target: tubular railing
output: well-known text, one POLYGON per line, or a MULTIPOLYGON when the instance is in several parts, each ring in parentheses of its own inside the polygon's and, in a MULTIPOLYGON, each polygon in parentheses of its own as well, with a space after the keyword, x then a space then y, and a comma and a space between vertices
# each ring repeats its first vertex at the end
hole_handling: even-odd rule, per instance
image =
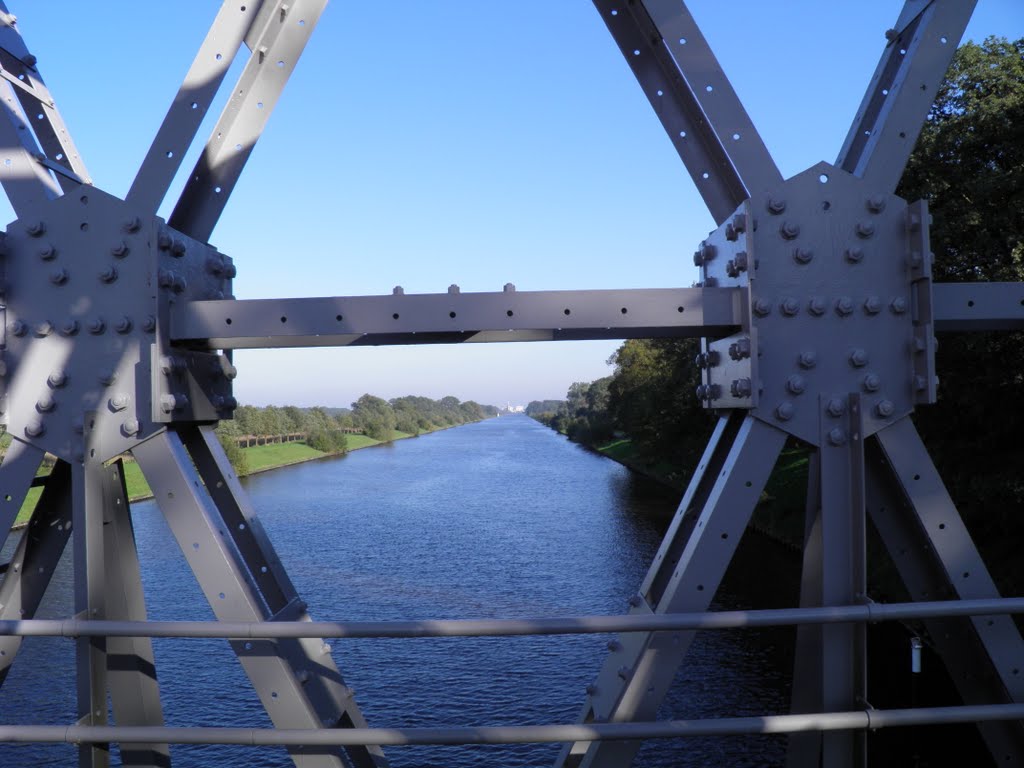
MULTIPOLYGON (((156 743, 273 746, 432 745, 542 743, 658 739, 722 735, 781 734, 809 731, 859 730, 926 725, 1024 719, 1024 703, 851 711, 645 722, 427 728, 276 729, 268 728, 47 725, 0 725, 0 743, 156 743)), ((245 639, 324 638, 419 638, 598 634, 662 631, 720 630, 817 624, 860 623, 949 617, 1024 614, 1024 597, 927 602, 851 605, 811 608, 718 611, 654 615, 590 616, 513 619, 312 622, 306 621, 230 622, 206 621, 118 621, 77 619, 0 621, 0 636, 216 638, 245 639)))

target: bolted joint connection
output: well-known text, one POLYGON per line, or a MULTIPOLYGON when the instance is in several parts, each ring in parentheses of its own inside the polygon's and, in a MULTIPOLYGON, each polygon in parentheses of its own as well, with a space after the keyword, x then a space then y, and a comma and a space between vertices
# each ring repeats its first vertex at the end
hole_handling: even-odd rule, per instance
POLYGON ((169 414, 182 409, 188 405, 188 397, 182 394, 165 394, 160 397, 160 405, 162 413, 169 414))
POLYGON ((730 344, 729 351, 730 358, 737 361, 751 357, 752 348, 750 338, 744 337, 730 344))
POLYGON ((721 395, 721 390, 720 385, 716 384, 704 385, 706 384, 701 384, 696 389, 696 394, 699 400, 708 401, 719 399, 721 395))
POLYGON ((875 407, 875 411, 878 416, 882 418, 889 418, 894 414, 895 407, 892 401, 886 399, 879 402, 875 407))

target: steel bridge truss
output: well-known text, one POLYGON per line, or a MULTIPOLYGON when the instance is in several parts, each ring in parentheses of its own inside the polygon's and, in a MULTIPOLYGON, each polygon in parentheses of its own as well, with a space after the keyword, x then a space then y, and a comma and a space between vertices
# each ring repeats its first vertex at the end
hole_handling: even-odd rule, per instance
POLYGON ((969 0, 908 0, 894 27, 838 159, 784 180, 682 0, 593 0, 719 226, 694 254, 703 280, 694 288, 527 293, 508 285, 501 293, 375 296, 244 301, 232 297, 233 261, 207 244, 221 212, 327 0, 224 2, 124 201, 94 187, 12 14, 0 3, 0 73, 10 94, 3 102, 1 183, 19 218, 7 228, 2 255, 2 417, 14 440, 0 469, 0 530, 9 531, 31 487, 45 487, 0 587, 0 684, 27 634, 66 634, 76 638, 78 721, 70 726, 0 727, 2 740, 73 741, 82 767, 108 765, 111 742, 119 742, 124 766, 166 766, 172 741, 287 744, 297 766, 386 766, 380 744, 465 740, 564 741, 558 766, 628 766, 643 738, 703 733, 790 732, 789 764, 849 766, 865 762, 864 728, 897 724, 974 721, 999 764, 1024 765, 1024 643, 1010 618, 1019 601, 1001 599, 909 416, 936 398, 934 332, 1024 328, 1024 288, 1019 284, 932 285, 928 207, 895 197, 895 188, 975 3, 969 0), (321 637, 348 635, 341 625, 313 624, 212 432, 233 410, 231 349, 248 348, 665 337, 702 337, 700 398, 719 416, 717 426, 628 616, 548 626, 530 621, 516 631, 621 631, 588 694, 577 725, 512 734, 515 729, 461 729, 420 737, 368 727, 321 637), (788 436, 812 445, 800 607, 774 623, 799 623, 792 715, 719 721, 652 723, 697 629, 730 625, 708 608, 788 436), (918 609, 965 703, 960 709, 872 712, 867 697, 864 622, 881 615, 865 593, 865 526, 869 515, 915 601, 944 594, 956 599, 918 609), (228 637, 277 731, 165 729, 150 637, 167 632, 228 637), (137 460, 218 621, 203 627, 148 624, 120 456, 129 453, 137 460), (155 216, 232 62, 240 52, 249 58, 167 222, 155 216), (75 615, 57 627, 31 619, 68 541, 74 550, 75 615), (35 477, 47 451, 58 458, 50 476, 35 477))

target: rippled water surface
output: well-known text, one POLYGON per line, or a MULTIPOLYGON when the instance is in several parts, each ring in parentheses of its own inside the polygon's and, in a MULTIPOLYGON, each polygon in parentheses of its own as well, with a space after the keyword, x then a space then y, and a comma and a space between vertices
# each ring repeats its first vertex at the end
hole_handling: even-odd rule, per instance
MULTIPOLYGON (((676 499, 618 465, 572 444, 526 417, 506 417, 260 475, 246 481, 247 489, 284 563, 315 619, 365 619, 517 617, 623 613, 653 556, 676 499)), ((414 726, 553 723, 574 721, 604 656, 608 636, 568 637, 333 641, 334 655, 372 726, 414 726)), ((786 710, 788 665, 773 633, 700 635, 660 717, 702 717, 786 710)), ((225 641, 157 640, 154 644, 168 725, 266 726, 270 723, 225 641)), ((0 723, 70 723, 74 710, 73 643, 62 639, 28 639, 0 695, 0 723)), ((152 501, 132 506, 151 619, 206 619, 212 616, 166 525, 152 501)), ((785 746, 776 736, 734 740, 703 739, 647 745, 636 762, 648 767, 776 764, 785 746)), ((388 755, 395 768, 551 765, 557 746, 520 746, 389 748, 388 755)), ((178 766, 291 766, 283 751, 242 748, 174 746, 171 755, 178 766)), ((0 766, 73 764, 72 746, 0 746, 0 766)), ((40 613, 45 618, 71 614, 70 561, 66 556, 40 613)), ((750 596, 728 592, 719 599, 729 604, 750 602, 750 596)))

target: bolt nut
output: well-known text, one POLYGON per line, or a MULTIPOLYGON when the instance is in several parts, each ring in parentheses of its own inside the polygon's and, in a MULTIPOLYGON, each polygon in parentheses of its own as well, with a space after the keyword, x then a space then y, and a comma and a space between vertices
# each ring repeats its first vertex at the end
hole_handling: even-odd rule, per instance
POLYGON ((153 315, 148 315, 145 320, 142 327, 145 332, 150 333, 154 332, 156 328, 156 319, 153 315))
POLYGON ((730 387, 730 392, 733 397, 738 398, 746 398, 751 396, 752 392, 752 383, 750 378, 744 378, 746 377, 732 380, 730 387))
POLYGON ((112 247, 110 251, 112 256, 116 258, 123 258, 127 256, 130 250, 128 245, 123 241, 121 241, 112 247))
POLYGON ((826 410, 829 415, 836 418, 840 417, 845 413, 846 407, 845 401, 839 398, 830 398, 826 406, 826 410))
POLYGON ((41 338, 49 336, 53 331, 53 327, 51 323, 47 321, 41 321, 35 328, 34 332, 36 336, 41 338))
POLYGON ((886 201, 884 197, 880 195, 872 195, 866 199, 866 209, 872 213, 880 213, 885 209, 886 201))
POLYGON ((694 359, 694 364, 699 368, 704 369, 708 367, 708 357, 706 353, 698 353, 694 359))
POLYGON ((141 428, 140 422, 134 417, 123 422, 121 430, 124 435, 128 437, 138 434, 141 428))
POLYGON ((847 248, 844 254, 847 261, 852 264, 861 262, 864 256, 864 253, 862 249, 855 247, 847 248))
POLYGON ((778 405, 775 410, 775 416, 780 421, 787 421, 791 419, 795 412, 795 407, 791 402, 785 401, 778 405))
POLYGON ((13 336, 20 337, 24 336, 27 332, 27 324, 23 321, 19 319, 14 321, 8 325, 8 329, 13 336))
POLYGON ((56 403, 50 394, 43 394, 38 400, 36 404, 36 410, 41 413, 48 413, 53 411, 56 407, 56 403))
POLYGON ((730 344, 729 351, 730 358, 737 361, 750 357, 752 349, 751 340, 747 337, 743 337, 730 344))
POLYGON ((174 283, 175 275, 172 271, 164 269, 160 269, 157 276, 158 284, 161 288, 168 288, 172 287, 174 283))
POLYGON ((835 310, 839 316, 846 317, 853 313, 853 300, 849 297, 843 296, 836 300, 835 305, 835 310))
POLYGON ((808 249, 798 247, 793 250, 793 257, 795 261, 801 264, 808 264, 813 258, 813 252, 809 249, 808 249))
POLYGON ((52 244, 48 244, 40 249, 38 253, 40 259, 44 261, 49 261, 54 259, 58 253, 52 244))
POLYGON ((176 258, 180 258, 184 256, 186 252, 186 245, 181 239, 173 238, 170 248, 171 255, 176 258))
POLYGON ((118 276, 117 270, 114 266, 110 265, 102 270, 98 275, 99 280, 104 283, 109 284, 117 280, 118 276))
POLYGON ((700 248, 700 252, 703 262, 705 263, 715 258, 717 254, 717 248, 712 244, 706 242, 702 242, 700 248))
POLYGON ((88 332, 94 335, 99 335, 105 332, 106 326, 105 322, 102 317, 96 317, 89 320, 87 324, 88 332))
POLYGON ((165 232, 161 232, 158 236, 157 245, 160 250, 169 250, 172 244, 172 239, 170 235, 165 232))
POLYGON ((866 239, 872 237, 875 231, 874 224, 870 221, 863 221, 857 223, 855 231, 858 237, 862 239, 866 239))
POLYGON ((39 237, 45 233, 46 229, 45 221, 37 221, 27 226, 26 229, 27 234, 32 237, 39 237))
POLYGON ((184 407, 188 402, 187 397, 183 395, 165 394, 160 397, 160 406, 163 413, 169 414, 184 407))
POLYGON ((865 312, 869 315, 875 315, 879 313, 881 309, 881 300, 876 296, 870 296, 865 299, 863 306, 865 312))
POLYGON ((52 388, 62 388, 67 382, 67 376, 65 371, 61 370, 55 370, 49 374, 47 381, 48 385, 52 388))
POLYGON ((726 224, 725 234, 727 241, 732 242, 737 241, 738 237, 738 233, 732 221, 726 224))
POLYGON ((876 392, 880 387, 880 379, 876 374, 870 373, 863 378, 863 387, 866 392, 876 392))
POLYGON ((516 289, 515 285, 511 282, 504 284, 503 289, 503 293, 514 293, 516 289))
POLYGON ((868 362, 868 356, 866 350, 859 348, 857 348, 852 350, 849 356, 849 362, 851 366, 857 368, 864 367, 868 362))
POLYGON ((31 421, 24 427, 24 431, 27 436, 33 438, 42 436, 45 432, 45 425, 40 421, 31 421))
POLYGON ((796 223, 787 221, 782 224, 779 231, 784 240, 792 240, 799 236, 800 232, 800 227, 796 223))
POLYGON ((745 251, 739 251, 734 257, 733 261, 737 270, 740 272, 748 271, 749 267, 749 257, 745 251))
POLYGON ((838 426, 829 431, 828 436, 829 443, 834 446, 841 446, 845 444, 847 440, 846 431, 838 426))
POLYGON ((69 274, 67 270, 63 268, 57 268, 50 273, 49 278, 51 283, 55 285, 62 285, 66 283, 69 278, 69 274))
POLYGON ((142 221, 137 215, 126 220, 122 226, 123 231, 127 233, 136 233, 141 227, 142 221))
POLYGON ((131 318, 127 316, 122 316, 117 322, 115 326, 116 332, 120 334, 126 334, 130 332, 133 326, 131 318))
POLYGON ((794 374, 787 379, 786 388, 790 393, 797 395, 802 394, 806 388, 806 381, 802 375, 794 374))
POLYGON ((174 275, 171 287, 174 293, 180 294, 186 290, 188 285, 186 279, 180 275, 174 275))
POLYGON ((770 314, 772 306, 771 302, 763 298, 759 298, 754 301, 753 309, 754 313, 760 317, 764 317, 770 314))
POLYGON ((819 317, 825 314, 826 308, 824 300, 819 297, 814 297, 810 299, 808 306, 808 311, 813 315, 819 317))
POLYGON ((114 411, 121 411, 127 408, 130 400, 128 394, 119 393, 110 398, 108 402, 110 409, 114 411))
POLYGON ((732 278, 736 278, 739 274, 739 270, 735 264, 734 260, 728 260, 726 264, 725 270, 728 277, 732 278))
POLYGON ((80 331, 80 325, 78 321, 74 319, 68 319, 62 324, 59 333, 64 336, 74 336, 80 331))
POLYGON ((771 214, 776 215, 783 213, 786 209, 786 204, 785 200, 778 198, 769 198, 767 202, 767 209, 771 214))
POLYGON ((206 271, 211 274, 218 277, 223 275, 225 266, 222 258, 218 256, 211 256, 206 259, 205 265, 206 271))
POLYGON ((815 351, 808 350, 800 353, 798 361, 801 368, 809 370, 815 368, 817 361, 817 357, 815 351))
POLYGON ((781 310, 784 315, 792 317, 798 314, 799 310, 799 302, 793 298, 785 298, 781 304, 781 310))
POLYGON ((882 400, 877 405, 875 409, 878 416, 885 418, 891 417, 895 410, 894 405, 890 400, 882 400))
POLYGON ((890 309, 894 314, 901 315, 905 313, 907 309, 907 301, 902 297, 895 297, 890 303, 890 309))

